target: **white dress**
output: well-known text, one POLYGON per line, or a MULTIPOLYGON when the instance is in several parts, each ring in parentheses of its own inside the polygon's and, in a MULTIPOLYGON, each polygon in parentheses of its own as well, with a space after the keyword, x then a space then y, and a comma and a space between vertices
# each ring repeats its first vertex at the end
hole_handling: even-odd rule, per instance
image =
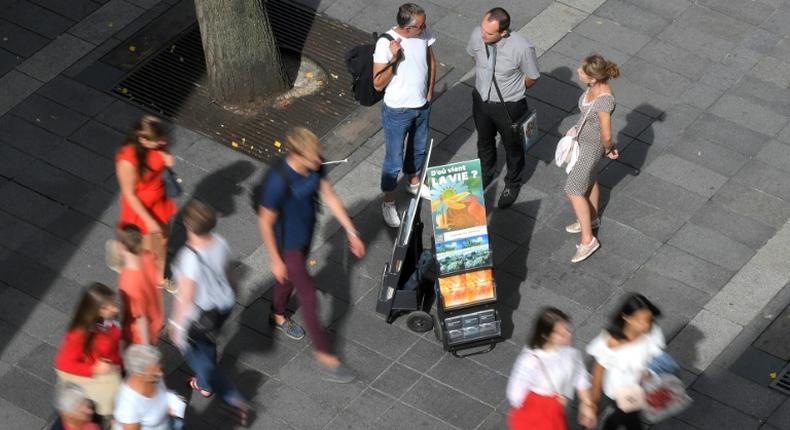
POLYGON ((511 406, 517 408, 521 406, 530 391, 543 396, 552 396, 558 393, 569 399, 573 399, 575 390, 582 390, 590 388, 590 376, 585 368, 580 351, 569 346, 563 346, 549 350, 524 348, 516 359, 508 381, 507 396, 511 406))
POLYGON ((658 325, 654 324, 651 331, 630 342, 611 348, 607 344, 610 334, 604 331, 591 341, 585 351, 597 361, 605 370, 603 378, 603 393, 611 399, 615 399, 618 391, 627 385, 639 384, 643 372, 647 367, 651 359, 661 353, 665 347, 665 339, 662 331, 658 325))

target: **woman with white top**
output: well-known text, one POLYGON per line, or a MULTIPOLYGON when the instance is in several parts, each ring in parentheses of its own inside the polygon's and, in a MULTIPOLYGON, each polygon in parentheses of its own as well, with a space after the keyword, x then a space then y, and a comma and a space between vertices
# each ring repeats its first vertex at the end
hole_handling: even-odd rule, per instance
POLYGON ((569 319, 567 315, 558 309, 549 307, 542 310, 535 322, 532 337, 515 361, 507 386, 507 395, 511 408, 507 418, 510 430, 566 430, 565 407, 576 391, 581 401, 578 419, 582 427, 593 428, 596 423, 596 407, 590 396, 590 377, 584 366, 580 352, 571 346, 571 335, 569 319))
MULTIPOLYGON (((602 392, 612 402, 629 392, 645 378, 649 376, 648 366, 652 359, 660 354, 665 346, 665 338, 659 326, 653 323, 653 319, 661 315, 661 311, 644 296, 636 293, 629 293, 624 299, 619 309, 603 332, 590 342, 586 349, 587 353, 594 359, 592 370, 592 400, 598 404, 602 392)), ((602 430, 615 430, 623 427, 629 430, 642 430, 639 410, 626 412, 613 404, 613 412, 605 418, 602 430)))

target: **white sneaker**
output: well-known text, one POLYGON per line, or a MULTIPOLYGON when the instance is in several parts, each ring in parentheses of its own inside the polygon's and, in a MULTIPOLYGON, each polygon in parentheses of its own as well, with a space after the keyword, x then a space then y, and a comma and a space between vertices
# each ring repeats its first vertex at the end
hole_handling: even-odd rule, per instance
POLYGON ((389 227, 396 228, 400 227, 400 218, 398 214, 395 202, 383 202, 381 208, 382 206, 382 214, 385 222, 389 227))
MULTIPOLYGON (((424 184, 421 190, 420 197, 429 200, 431 200, 430 190, 428 186, 424 184)), ((407 188, 410 194, 415 195, 417 194, 418 186, 419 188, 419 183, 417 184, 408 184, 408 188, 407 188)))

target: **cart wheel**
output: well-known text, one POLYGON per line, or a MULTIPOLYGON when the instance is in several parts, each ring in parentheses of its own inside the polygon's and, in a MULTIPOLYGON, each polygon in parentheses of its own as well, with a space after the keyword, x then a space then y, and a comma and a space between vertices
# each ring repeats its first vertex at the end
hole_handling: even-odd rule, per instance
POLYGON ((431 315, 423 311, 412 311, 408 316, 407 321, 407 325, 409 329, 415 332, 422 333, 429 331, 434 327, 434 323, 433 319, 431 315))

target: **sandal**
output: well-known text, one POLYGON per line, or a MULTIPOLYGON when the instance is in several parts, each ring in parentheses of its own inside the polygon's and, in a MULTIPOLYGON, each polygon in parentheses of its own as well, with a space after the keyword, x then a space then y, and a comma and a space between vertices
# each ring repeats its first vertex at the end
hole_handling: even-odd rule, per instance
POLYGON ((191 388, 205 398, 209 398, 214 395, 212 394, 214 393, 204 390, 198 386, 196 377, 192 377, 189 381, 189 384, 191 388))
POLYGON ((235 413, 239 421, 239 425, 245 428, 248 427, 251 413, 250 406, 245 403, 236 404, 236 402, 228 403, 227 402, 223 404, 223 408, 227 411, 231 413, 235 413))

